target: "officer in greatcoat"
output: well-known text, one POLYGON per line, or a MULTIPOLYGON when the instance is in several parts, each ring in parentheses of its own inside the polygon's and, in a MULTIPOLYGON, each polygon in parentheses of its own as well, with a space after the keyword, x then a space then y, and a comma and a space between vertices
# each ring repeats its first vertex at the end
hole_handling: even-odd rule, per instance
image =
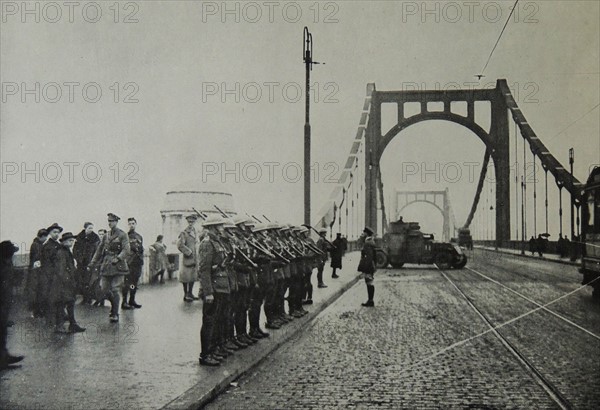
POLYGON ((199 240, 197 232, 194 225, 197 220, 197 216, 193 214, 186 216, 188 226, 180 234, 177 241, 177 248, 183 255, 181 267, 179 274, 179 281, 183 284, 184 296, 183 301, 190 302, 200 299, 193 295, 194 282, 198 280, 198 258, 197 249, 199 240))
POLYGON ((64 314, 66 308, 69 324, 68 333, 75 333, 82 332, 86 329, 78 325, 75 319, 75 302, 78 290, 77 269, 76 271, 77 264, 72 250, 75 242, 75 236, 70 232, 65 232, 60 239, 61 245, 58 250, 57 255, 57 268, 55 271, 55 275, 52 279, 52 283, 50 297, 54 306, 55 320, 55 331, 63 334, 64 314))
POLYGON ((112 212, 107 215, 110 229, 106 234, 97 249, 92 262, 92 267, 99 264, 100 278, 100 284, 102 292, 111 304, 111 310, 109 318, 111 322, 119 322, 119 317, 118 313, 120 298, 120 292, 124 281, 124 277, 129 271, 127 263, 127 257, 130 251, 129 239, 127 234, 116 226, 120 218, 112 212))

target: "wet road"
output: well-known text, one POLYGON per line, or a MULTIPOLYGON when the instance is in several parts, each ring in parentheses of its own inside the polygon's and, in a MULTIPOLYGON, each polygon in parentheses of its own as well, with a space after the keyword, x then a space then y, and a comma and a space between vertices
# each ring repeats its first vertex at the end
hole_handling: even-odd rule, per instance
MULTIPOLYGON (((44 320, 30 318, 22 305, 17 305, 10 316, 16 323, 9 331, 9 348, 12 353, 26 356, 20 368, 0 372, 0 409, 56 409, 60 410, 117 409, 154 409, 166 406, 173 408, 185 408, 198 397, 213 390, 221 383, 264 357, 298 330, 302 331, 312 314, 296 320, 280 329, 271 332, 271 336, 229 358, 218 368, 199 367, 200 337, 202 302, 184 303, 182 286, 175 280, 166 284, 141 287, 136 299, 143 306, 141 310, 121 311, 119 324, 108 323, 109 307, 76 306, 75 314, 79 324, 87 328, 86 332, 74 335, 54 334, 53 328, 45 325, 44 320)), ((313 296, 314 304, 306 308, 311 312, 317 312, 334 299, 356 279, 356 275, 349 266, 355 267, 357 254, 349 253, 344 260, 345 268, 340 278, 334 281, 327 276, 328 289, 315 289, 313 296)))
POLYGON ((359 306, 366 297, 364 283, 357 284, 313 321, 309 330, 280 349, 251 374, 239 380, 239 386, 231 388, 207 407, 213 409, 264 408, 268 409, 367 408, 566 408, 591 409, 600 407, 600 306, 592 301, 590 288, 582 288, 580 275, 575 267, 476 250, 471 256, 467 269, 441 272, 433 267, 408 266, 400 270, 387 270, 376 273, 376 309, 359 306))

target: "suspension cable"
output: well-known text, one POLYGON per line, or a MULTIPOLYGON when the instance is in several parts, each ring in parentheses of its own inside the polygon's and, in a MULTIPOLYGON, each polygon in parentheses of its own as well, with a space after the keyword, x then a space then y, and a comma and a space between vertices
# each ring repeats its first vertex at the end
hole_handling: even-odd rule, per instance
POLYGON ((537 187, 536 166, 536 161, 535 163, 536 157, 535 155, 532 151, 533 163, 533 217, 534 233, 534 237, 537 237, 537 187))

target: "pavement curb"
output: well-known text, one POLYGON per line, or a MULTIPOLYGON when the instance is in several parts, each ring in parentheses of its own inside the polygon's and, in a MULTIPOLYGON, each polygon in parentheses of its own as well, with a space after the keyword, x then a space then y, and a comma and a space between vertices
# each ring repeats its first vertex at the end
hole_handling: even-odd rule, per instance
POLYGON ((494 252, 499 253, 516 256, 524 258, 532 259, 537 260, 547 261, 560 264, 572 266, 579 266, 581 263, 576 262, 546 258, 542 257, 538 257, 525 254, 515 253, 508 250, 500 249, 493 249, 482 247, 475 246, 475 248, 490 252, 494 252))
MULTIPOLYGON (((297 319, 286 329, 281 338, 270 345, 255 358, 251 361, 234 369, 219 382, 211 388, 207 388, 206 384, 202 380, 160 409, 168 410, 200 409, 212 401, 221 393, 229 387, 232 382, 249 373, 256 368, 268 357, 285 343, 294 337, 302 330, 306 329, 317 316, 340 297, 360 280, 360 275, 358 275, 343 285, 321 303, 312 305, 315 309, 310 311, 304 318, 297 319)), ((214 369, 218 371, 219 367, 214 369)))

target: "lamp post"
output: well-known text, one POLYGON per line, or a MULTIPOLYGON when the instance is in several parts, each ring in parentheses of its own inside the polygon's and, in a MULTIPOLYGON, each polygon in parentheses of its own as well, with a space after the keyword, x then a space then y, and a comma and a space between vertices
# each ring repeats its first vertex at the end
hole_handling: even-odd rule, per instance
POLYGON ((312 36, 307 27, 304 27, 303 40, 303 60, 305 64, 305 113, 304 136, 304 224, 311 224, 311 194, 310 177, 311 155, 311 137, 310 114, 310 74, 313 64, 321 64, 321 63, 313 61, 312 56, 313 49, 312 36))
MULTIPOLYGON (((575 210, 573 193, 571 193, 571 216, 570 220, 571 226, 571 240, 574 240, 575 234, 575 227, 574 218, 575 210)), ((574 155, 574 149, 570 147, 569 152, 569 158, 570 170, 571 180, 573 179, 573 175, 574 155)))

